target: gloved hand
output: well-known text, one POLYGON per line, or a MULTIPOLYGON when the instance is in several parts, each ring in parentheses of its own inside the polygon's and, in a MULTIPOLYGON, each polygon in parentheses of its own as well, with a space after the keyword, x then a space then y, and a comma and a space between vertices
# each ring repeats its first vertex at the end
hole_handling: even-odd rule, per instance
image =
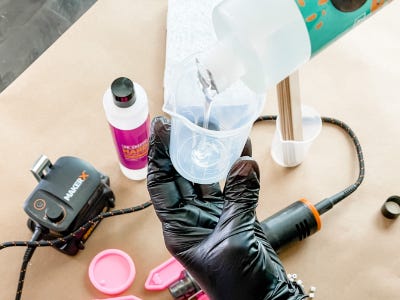
POLYGON ((218 183, 206 185, 193 184, 182 177, 176 172, 171 162, 169 154, 170 124, 166 118, 158 117, 152 121, 151 131, 147 185, 156 212, 162 224, 164 238, 167 249, 184 266, 210 298, 214 300, 278 300, 294 300, 306 298, 298 285, 288 280, 286 273, 279 259, 269 243, 257 220, 255 210, 258 202, 259 190, 259 169, 257 164, 251 157, 242 157, 235 162, 227 176, 224 191, 220 190, 218 183))

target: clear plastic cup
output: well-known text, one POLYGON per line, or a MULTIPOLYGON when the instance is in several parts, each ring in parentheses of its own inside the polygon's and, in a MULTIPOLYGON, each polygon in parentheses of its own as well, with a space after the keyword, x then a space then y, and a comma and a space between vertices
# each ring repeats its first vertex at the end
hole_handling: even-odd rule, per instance
POLYGON ((276 122, 276 128, 271 147, 271 154, 274 161, 278 164, 284 167, 293 167, 302 163, 306 157, 310 147, 321 131, 322 123, 319 113, 314 109, 308 106, 302 105, 302 117, 303 141, 283 140, 280 127, 279 115, 276 122))
POLYGON ((208 103, 198 80, 196 61, 196 55, 184 61, 175 71, 170 78, 174 82, 166 83, 169 87, 163 108, 171 117, 170 158, 175 168, 183 177, 193 182, 204 184, 217 182, 225 178, 231 166, 240 156, 254 122, 261 112, 264 104, 265 95, 257 94, 253 92, 240 81, 216 95, 209 105, 209 110, 206 109, 208 103), (204 123, 208 123, 207 129, 204 123))

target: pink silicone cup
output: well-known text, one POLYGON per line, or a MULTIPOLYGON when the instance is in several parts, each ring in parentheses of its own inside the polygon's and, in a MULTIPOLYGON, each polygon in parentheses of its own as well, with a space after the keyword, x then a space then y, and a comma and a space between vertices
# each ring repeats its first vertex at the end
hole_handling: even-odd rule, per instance
POLYGON ((106 294, 113 295, 121 293, 130 287, 135 277, 136 273, 135 267, 133 262, 129 255, 122 251, 117 249, 107 249, 97 254, 93 259, 89 267, 89 277, 93 285, 100 291, 106 294))

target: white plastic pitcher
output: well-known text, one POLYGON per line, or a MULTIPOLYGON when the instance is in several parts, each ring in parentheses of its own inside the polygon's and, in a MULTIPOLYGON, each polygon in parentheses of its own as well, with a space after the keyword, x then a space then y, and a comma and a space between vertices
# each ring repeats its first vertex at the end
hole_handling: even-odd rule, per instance
POLYGON ((196 56, 191 56, 175 69, 171 78, 170 89, 167 94, 163 108, 171 117, 170 157, 175 169, 185 178, 196 183, 205 184, 217 182, 225 178, 231 166, 240 156, 254 122, 261 112, 265 99, 265 95, 255 93, 239 81, 215 96, 210 105, 209 116, 205 115, 207 102, 198 79, 196 62, 196 56), (203 127, 204 120, 208 118, 208 128, 203 127))

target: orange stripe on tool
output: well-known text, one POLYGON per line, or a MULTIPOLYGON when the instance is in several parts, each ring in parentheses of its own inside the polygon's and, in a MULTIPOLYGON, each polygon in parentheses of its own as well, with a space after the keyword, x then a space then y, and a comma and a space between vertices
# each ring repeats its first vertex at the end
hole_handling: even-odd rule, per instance
POLYGON ((322 225, 320 215, 316 208, 315 207, 311 202, 304 198, 300 199, 300 201, 304 203, 310 210, 314 216, 315 219, 317 223, 317 230, 320 230, 322 225))

